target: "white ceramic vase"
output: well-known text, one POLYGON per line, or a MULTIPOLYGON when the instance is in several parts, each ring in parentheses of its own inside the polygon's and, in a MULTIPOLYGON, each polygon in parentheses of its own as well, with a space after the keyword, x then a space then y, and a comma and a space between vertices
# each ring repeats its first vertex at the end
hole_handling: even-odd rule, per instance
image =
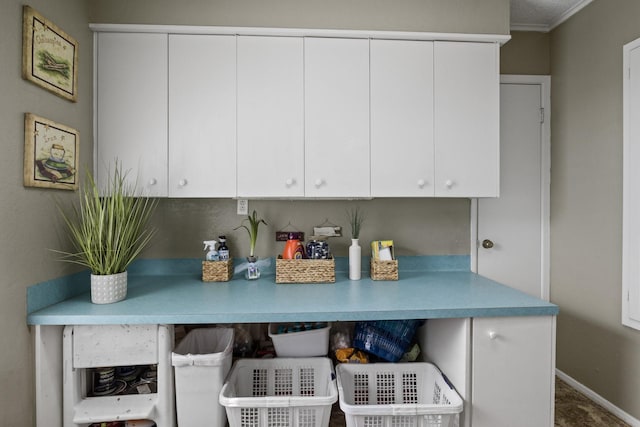
POLYGON ((114 303, 125 299, 127 292, 127 272, 108 275, 97 275, 91 274, 91 297, 92 303, 99 304, 105 304, 114 303))
POLYGON ((352 239, 352 243, 349 249, 349 280, 361 280, 361 248, 359 244, 359 239, 352 239))

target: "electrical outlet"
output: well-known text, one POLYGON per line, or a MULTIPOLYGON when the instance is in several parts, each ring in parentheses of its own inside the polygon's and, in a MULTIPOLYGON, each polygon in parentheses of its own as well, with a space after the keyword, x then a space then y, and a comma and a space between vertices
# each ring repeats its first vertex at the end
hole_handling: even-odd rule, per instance
POLYGON ((246 199, 238 199, 237 202, 237 215, 248 215, 248 200, 246 199))

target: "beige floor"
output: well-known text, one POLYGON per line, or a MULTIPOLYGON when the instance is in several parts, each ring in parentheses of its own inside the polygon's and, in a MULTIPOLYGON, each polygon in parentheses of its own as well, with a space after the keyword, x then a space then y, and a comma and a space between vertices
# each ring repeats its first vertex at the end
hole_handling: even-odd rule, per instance
MULTIPOLYGON (((629 427, 630 426, 574 389, 558 378, 556 380, 555 427, 629 427)), ((344 416, 337 402, 333 408, 330 424, 330 427, 345 427, 346 424, 344 416)))

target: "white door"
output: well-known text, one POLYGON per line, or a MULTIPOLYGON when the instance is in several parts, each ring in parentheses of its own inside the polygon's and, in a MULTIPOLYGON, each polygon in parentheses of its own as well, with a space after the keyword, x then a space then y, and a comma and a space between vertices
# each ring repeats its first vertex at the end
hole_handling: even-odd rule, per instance
POLYGON ((434 90, 435 192, 436 197, 495 197, 499 195, 499 64, 499 45, 494 43, 442 42, 438 41, 434 43, 434 90))
POLYGON ((167 84, 167 34, 97 33, 97 58, 96 81, 97 90, 96 109, 96 171, 98 183, 102 188, 109 178, 109 170, 113 171, 115 161, 120 163, 123 171, 129 171, 127 176, 142 192, 155 196, 167 196, 167 125, 168 121, 167 84))
POLYGON ((168 197, 234 197, 236 193, 236 45, 235 36, 171 34, 169 38, 169 168, 168 197))
POLYGON ((304 129, 303 39, 295 37, 238 36, 237 43, 238 66, 237 161, 237 194, 241 197, 300 197, 304 195, 304 129))
POLYGON ((370 197, 369 92, 369 39, 306 38, 304 55, 305 77, 305 197, 370 197))
POLYGON ((474 318, 472 329, 472 397, 471 426, 476 427, 548 427, 553 426, 554 371, 555 349, 554 340, 555 316, 536 316, 534 317, 522 317, 474 318))
POLYGON ((477 267, 477 273, 537 297, 549 300, 548 288, 549 166, 548 118, 548 77, 515 77, 503 76, 500 93, 501 111, 501 186, 500 197, 496 199, 477 199, 477 247, 477 267))
POLYGON ((371 197, 419 197, 434 196, 433 111, 433 42, 401 40, 371 40, 371 68, 370 72, 371 86, 371 197))

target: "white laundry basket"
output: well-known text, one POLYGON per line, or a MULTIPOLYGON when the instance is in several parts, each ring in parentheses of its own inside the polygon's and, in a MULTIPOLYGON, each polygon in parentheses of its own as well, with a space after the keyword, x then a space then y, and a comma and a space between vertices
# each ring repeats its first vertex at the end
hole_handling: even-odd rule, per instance
POLYGON ((336 367, 340 402, 340 407, 345 414, 347 427, 379 426, 418 427, 457 427, 459 423, 459 415, 463 409, 463 401, 434 364, 427 363, 376 363, 372 364, 341 364, 336 367))
POLYGON ((190 331, 176 347, 172 355, 172 362, 175 374, 175 389, 176 407, 178 426, 183 427, 223 426, 226 422, 226 414, 224 408, 218 403, 218 396, 232 365, 232 355, 234 339, 234 328, 201 328, 190 331))
POLYGON ((241 359, 236 361, 230 374, 222 389, 219 399, 221 404, 225 406, 230 427, 328 427, 332 405, 338 398, 335 376, 330 358, 310 358, 241 359))

